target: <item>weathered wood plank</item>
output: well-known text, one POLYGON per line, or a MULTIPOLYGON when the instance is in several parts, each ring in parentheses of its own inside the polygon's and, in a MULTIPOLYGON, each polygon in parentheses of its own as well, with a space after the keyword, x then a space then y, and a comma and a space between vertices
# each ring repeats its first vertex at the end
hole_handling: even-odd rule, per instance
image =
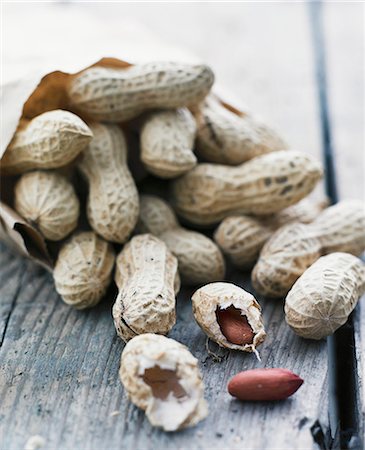
MULTIPOLYGON (((365 201, 365 183, 364 179, 365 155, 365 145, 363 127, 365 116, 364 104, 363 100, 364 96, 364 28, 363 5, 354 3, 325 3, 324 8, 324 27, 326 35, 327 74, 329 101, 331 113, 333 145, 335 152, 338 186, 340 199, 349 198, 358 198, 365 201)), ((365 348, 365 316, 364 297, 356 309, 354 316, 355 334, 355 345, 357 361, 357 371, 360 388, 358 404, 362 411, 359 426, 363 442, 365 442, 365 428, 364 424, 365 410, 365 360, 364 356, 365 348)))
POLYGON ((22 285, 23 272, 22 271, 24 265, 20 264, 18 258, 9 254, 9 256, 4 258, 4 271, 2 272, 0 282, 3 287, 4 294, 4 298, 2 298, 0 305, 0 347, 4 338, 11 313, 15 307, 15 303, 22 285))
MULTIPOLYGON (((143 414, 127 401, 117 375, 123 345, 115 334, 110 314, 111 298, 91 311, 79 312, 72 310, 61 302, 54 290, 51 275, 18 257, 18 264, 25 267, 23 285, 10 318, 1 353, 2 364, 0 371, 2 410, 0 439, 4 449, 22 448, 29 437, 38 433, 46 439, 46 448, 117 448, 121 441, 124 448, 179 448, 194 443, 194 448, 240 448, 248 442, 251 448, 270 448, 274 436, 277 448, 292 448, 293 440, 299 440, 303 448, 312 448, 309 428, 326 407, 326 392, 323 388, 326 376, 326 367, 323 361, 324 343, 311 343, 295 337, 283 323, 282 302, 262 302, 265 322, 268 329, 268 338, 260 353, 263 362, 258 362, 254 355, 230 352, 211 346, 223 359, 218 363, 206 353, 206 339, 193 319, 188 291, 179 296, 178 321, 170 336, 187 345, 201 362, 211 413, 208 419, 193 429, 169 435, 151 428, 143 414), (270 367, 288 367, 307 380, 302 389, 290 400, 273 404, 243 404, 231 399, 226 390, 227 380, 235 373, 245 368, 270 367), (273 431, 285 428, 285 433, 273 431)), ((236 281, 242 285, 243 274, 235 274, 236 281)), ((1 289, 0 294, 4 300, 8 297, 6 290, 1 289)), ((11 256, 3 249, 3 259, 11 256)), ((0 275, 7 275, 3 268, 0 275)))

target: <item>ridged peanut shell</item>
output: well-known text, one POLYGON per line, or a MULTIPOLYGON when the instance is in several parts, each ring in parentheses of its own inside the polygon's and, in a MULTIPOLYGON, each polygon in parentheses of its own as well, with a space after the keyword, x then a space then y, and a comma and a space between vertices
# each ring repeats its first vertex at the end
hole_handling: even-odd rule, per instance
POLYGON ((193 149, 196 131, 196 126, 195 119, 187 108, 182 108, 177 110, 171 110, 152 112, 147 116, 141 129, 141 159, 144 165, 149 172, 161 178, 174 178, 190 170, 196 165, 197 161, 192 149, 193 149))
POLYGON ((328 207, 328 200, 316 200, 305 198, 300 202, 282 210, 275 214, 263 219, 272 229, 276 230, 285 225, 292 223, 303 223, 305 224, 313 222, 321 214, 324 209, 328 207))
POLYGON ((185 346, 172 339, 159 335, 147 333, 133 338, 127 343, 122 354, 119 374, 122 383, 131 401, 145 412, 148 419, 153 426, 160 427, 165 431, 173 431, 193 426, 205 418, 209 412, 204 396, 204 387, 197 360, 185 346))
POLYGON ((209 282, 222 280, 225 275, 225 262, 222 254, 217 245, 210 239, 201 233, 189 230, 180 227, 166 231, 159 235, 159 239, 163 240, 172 253, 177 257, 179 271, 183 284, 188 285, 193 285, 204 284, 209 282))
POLYGON ((279 151, 257 157, 247 162, 235 167, 207 163, 199 164, 189 172, 177 179, 172 181, 171 195, 175 210, 183 217, 194 224, 207 225, 216 223, 230 215, 240 214, 266 215, 277 212, 289 206, 298 202, 313 190, 322 175, 322 170, 318 162, 308 155, 300 152, 288 151, 279 151))
POLYGON ((75 229, 77 225, 79 214, 79 201, 72 185, 67 179, 58 173, 52 172, 34 171, 21 176, 15 187, 14 199, 16 211, 25 219, 37 228, 46 239, 57 241, 63 239, 75 229))
POLYGON ((194 113, 197 123, 198 128, 197 139, 197 145, 198 153, 207 161, 221 164, 236 165, 240 164, 262 154, 280 150, 284 150, 288 147, 285 142, 275 131, 265 124, 248 113, 239 114, 228 107, 213 95, 209 95, 205 100, 194 109, 194 113))
POLYGON ((262 343, 266 336, 261 314, 261 307, 253 296, 243 289, 231 283, 223 282, 217 282, 208 284, 202 287, 195 292, 192 297, 192 303, 194 316, 197 322, 207 336, 219 345, 227 348, 249 352, 256 351, 256 347, 262 343), (241 315, 245 317, 253 332, 253 339, 251 343, 240 345, 230 342, 223 333, 220 325, 217 319, 217 309, 222 310, 226 310, 232 306, 240 311, 241 315))
POLYGON ((314 222, 305 225, 291 224, 278 230, 266 243, 252 272, 252 280, 255 290, 261 294, 273 297, 284 297, 302 273, 322 255, 332 252, 345 251, 360 256, 365 249, 365 219, 363 206, 361 202, 352 200, 345 200, 324 210, 314 222))
POLYGON ((365 251, 365 206, 363 202, 359 200, 344 200, 324 210, 311 225, 317 230, 318 237, 321 243, 322 253, 326 254, 334 252, 341 252, 350 253, 356 256, 360 256, 365 251))
POLYGON ((283 227, 276 231, 272 236, 265 244, 260 253, 259 259, 253 269, 251 276, 252 283, 256 292, 269 297, 284 297, 296 281, 307 268, 321 256, 321 246, 319 241, 315 234, 311 233, 308 225, 294 223, 283 227))
POLYGON ((301 337, 319 340, 333 333, 347 321, 348 317, 355 307, 358 300, 365 291, 365 265, 358 257, 345 253, 334 253, 319 258, 296 282, 286 297, 285 308, 285 318, 290 327, 301 337))
POLYGON ((63 245, 59 253, 53 274, 56 289, 64 301, 66 303, 78 309, 82 309, 91 307, 97 304, 105 294, 111 280, 112 271, 114 266, 115 256, 112 246, 92 232, 83 232, 73 236, 70 240, 63 245))
POLYGON ((207 95, 214 81, 214 75, 210 68, 204 65, 194 65, 172 62, 153 62, 120 69, 101 67, 90 68, 73 77, 68 88, 69 99, 72 106, 94 120, 106 122, 121 122, 135 118, 145 111, 153 109, 174 109, 197 103, 207 95))
POLYGON ((182 228, 178 223, 174 212, 168 203, 158 197, 149 195, 140 195, 140 217, 137 229, 141 232, 149 232, 159 237, 176 257, 178 261, 178 268, 183 284, 188 285, 195 285, 202 284, 223 279, 225 274, 225 264, 223 256, 216 244, 211 239, 200 233, 182 228))
POLYGON ((142 194, 140 197, 140 213, 137 228, 138 232, 143 233, 150 233, 157 236, 166 231, 170 230, 170 229, 179 227, 179 223, 173 210, 169 204, 161 198, 153 195, 142 194))
POLYGON ((122 130, 117 125, 104 125, 95 123, 90 125, 95 137, 85 150, 83 158, 78 167, 87 179, 89 186, 89 193, 87 203, 87 216, 92 229, 105 239, 112 242, 123 243, 129 238, 138 220, 139 208, 138 192, 127 165, 127 144, 122 130))
POLYGON ((125 246, 117 258, 115 279, 119 292, 113 307, 113 315, 115 327, 118 334, 123 340, 127 341, 138 334, 149 333, 167 334, 175 324, 176 319, 175 302, 176 304, 175 294, 179 290, 180 282, 177 270, 177 260, 160 239, 150 234, 144 234, 133 237, 125 246))
POLYGON ((53 110, 42 114, 27 122, 17 131, 14 137, 1 160, 1 169, 3 174, 17 174, 36 169, 51 169, 64 166, 73 161, 92 139, 92 132, 84 122, 77 116, 70 112, 62 110, 53 110))
POLYGON ((305 199, 300 202, 270 216, 258 218, 245 215, 235 216, 230 216, 224 219, 215 231, 214 238, 216 242, 222 250, 225 255, 231 260, 233 264, 241 269, 249 269, 255 264, 265 243, 273 234, 277 229, 287 224, 299 222, 300 223, 309 223, 316 219, 325 206, 326 202, 316 202, 305 199))
POLYGON ((250 216, 243 215, 241 216, 230 216, 224 219, 218 227, 214 235, 214 239, 225 255, 227 255, 234 265, 242 269, 246 269, 251 268, 258 258, 261 250, 266 241, 271 237, 273 233, 272 229, 261 220, 250 216))

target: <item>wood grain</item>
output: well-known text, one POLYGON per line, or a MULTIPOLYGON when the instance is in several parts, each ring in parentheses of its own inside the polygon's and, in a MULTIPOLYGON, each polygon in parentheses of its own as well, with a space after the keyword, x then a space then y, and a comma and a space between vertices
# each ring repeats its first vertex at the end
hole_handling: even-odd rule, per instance
MULTIPOLYGON (((364 100, 364 9, 362 4, 325 3, 324 28, 326 39, 327 73, 329 101, 331 116, 333 147, 335 151, 336 173, 338 183, 340 199, 349 198, 356 198, 365 201, 365 183, 364 179, 365 161, 365 144, 363 126, 365 118, 364 100)), ((360 422, 358 425, 364 446, 365 440, 365 426, 364 422, 365 414, 365 359, 364 355, 365 343, 365 308, 363 299, 359 303, 353 315, 355 334, 355 349, 357 360, 357 372, 360 389, 355 402, 360 410, 360 422)))
MULTIPOLYGON (((282 302, 261 300, 265 323, 269 331, 267 341, 260 351, 262 362, 257 361, 254 355, 224 350, 211 343, 211 350, 220 355, 222 359, 219 363, 206 352, 206 338, 193 319, 190 302, 191 291, 184 291, 178 298, 178 321, 170 336, 187 345, 201 363, 211 415, 196 428, 169 435, 150 427, 143 414, 128 402, 118 377, 119 360, 123 347, 122 341, 116 336, 111 318, 112 293, 102 304, 87 312, 78 312, 63 304, 54 290, 52 276, 19 257, 13 256, 3 247, 2 256, 14 264, 0 270, 1 298, 11 301, 16 296, 16 302, 9 316, 7 328, 1 350, 0 382, 2 403, 1 430, 0 440, 4 449, 21 449, 29 437, 38 434, 46 439, 46 448, 61 448, 104 449, 116 448, 121 441, 124 449, 143 448, 180 448, 194 442, 194 448, 241 448, 249 443, 250 448, 270 448, 273 432, 277 448, 292 448, 293 439, 300 441, 302 448, 311 448, 310 427, 319 415, 325 415, 326 405, 326 367, 324 363, 325 343, 310 343, 294 336, 283 321, 282 302), (226 383, 235 372, 254 367, 287 367, 306 379, 303 388, 292 398, 283 402, 263 404, 244 404, 232 399, 226 391, 226 383), (17 275, 11 288, 7 287, 10 267, 15 273, 15 263, 17 275), (20 290, 17 276, 22 273, 20 290), (286 432, 277 432, 284 427, 286 432)), ((241 274, 234 274, 235 281, 249 289, 241 274)))

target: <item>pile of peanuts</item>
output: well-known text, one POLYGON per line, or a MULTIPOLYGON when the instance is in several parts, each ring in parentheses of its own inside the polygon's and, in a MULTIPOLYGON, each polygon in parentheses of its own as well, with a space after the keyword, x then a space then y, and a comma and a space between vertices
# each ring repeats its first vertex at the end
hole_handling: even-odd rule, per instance
MULTIPOLYGON (((65 303, 79 309, 93 307, 102 299, 114 277, 118 290, 112 312, 116 332, 127 343, 121 357, 120 378, 132 402, 144 410, 153 425, 171 431, 194 425, 208 414, 198 362, 184 345, 165 337, 176 323, 176 297, 181 284, 198 287, 192 297, 192 307, 196 321, 207 336, 222 347, 255 353, 266 337, 260 305, 252 294, 225 280, 226 260, 239 269, 250 270, 254 292, 273 298, 285 298, 285 317, 288 324, 299 336, 310 339, 323 339, 344 324, 365 289, 365 268, 359 257, 365 249, 365 213, 361 201, 347 200, 327 208, 325 203, 306 199, 322 177, 321 164, 308 154, 291 150, 276 132, 250 114, 237 111, 222 101, 211 90, 215 76, 208 66, 168 62, 157 62, 121 68, 95 66, 70 77, 67 87, 69 110, 52 110, 21 123, 1 162, 2 175, 18 175, 14 193, 14 209, 49 241, 58 241, 58 250, 53 274, 56 289, 65 303), (147 180, 135 177, 127 158, 130 151, 127 136, 131 130, 139 136, 139 151, 133 157, 149 176, 166 180, 165 197, 150 194, 147 180), (76 185, 78 173, 88 186, 87 201, 82 200, 76 185)), ((244 400, 273 400, 286 398, 299 388, 303 380, 285 368, 245 371, 232 378, 227 390, 234 396, 244 400)))

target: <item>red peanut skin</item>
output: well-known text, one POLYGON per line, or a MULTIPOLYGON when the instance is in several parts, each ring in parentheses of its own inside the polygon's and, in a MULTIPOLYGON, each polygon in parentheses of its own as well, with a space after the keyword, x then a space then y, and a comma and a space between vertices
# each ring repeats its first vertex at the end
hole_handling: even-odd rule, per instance
POLYGON ((271 401, 284 399, 295 393, 303 383, 303 379, 286 369, 276 368, 270 368, 266 369, 256 369, 240 372, 231 379, 228 384, 228 392, 233 396, 241 400, 250 401, 271 401))
POLYGON ((223 334, 229 342, 239 345, 252 344, 254 337, 254 333, 252 329, 247 320, 246 316, 242 316, 240 310, 233 307, 229 307, 229 308, 221 310, 217 310, 216 314, 218 323, 220 327, 223 334))

